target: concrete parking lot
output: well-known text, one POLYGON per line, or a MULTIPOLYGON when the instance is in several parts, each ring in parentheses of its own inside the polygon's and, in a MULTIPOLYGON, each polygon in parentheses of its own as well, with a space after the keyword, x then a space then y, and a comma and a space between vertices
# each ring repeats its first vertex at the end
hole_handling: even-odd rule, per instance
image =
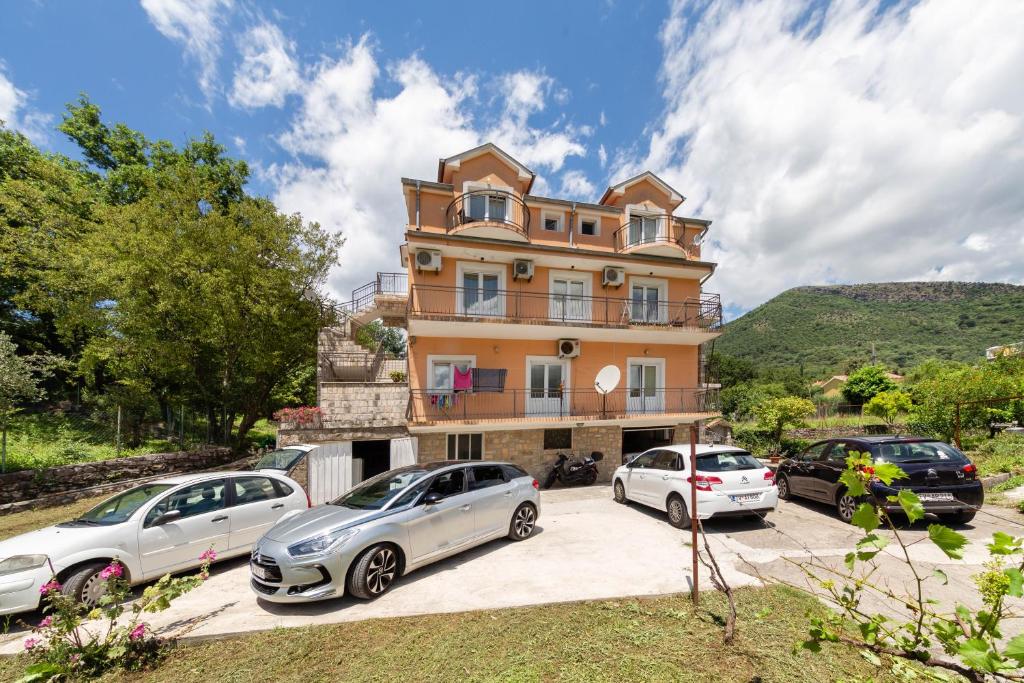
MULTIPOLYGON (((537 533, 524 543, 497 541, 404 576, 388 594, 370 603, 346 598, 305 605, 276 605, 259 600, 249 589, 247 560, 239 559, 219 564, 206 584, 176 601, 170 609, 147 620, 168 635, 206 637, 264 629, 429 613, 501 608, 545 603, 686 592, 691 587, 689 533, 670 527, 662 514, 635 504, 624 507, 613 502, 607 485, 585 488, 544 491, 537 533)), ((743 518, 714 520, 704 523, 713 549, 728 581, 735 587, 760 584, 759 576, 800 584, 804 577, 786 559, 802 559, 813 553, 838 566, 859 537, 859 531, 838 521, 828 507, 806 502, 784 502, 766 521, 743 518)), ((949 603, 974 592, 971 579, 987 556, 984 546, 996 529, 1020 533, 1009 523, 981 514, 970 527, 962 529, 971 541, 962 563, 951 562, 928 542, 911 546, 911 557, 927 574, 938 565, 949 575, 949 585, 934 587, 949 603)), ((892 584, 909 578, 900 574, 902 564, 891 558, 882 558, 892 584)), ((12 631, 0 644, 0 652, 17 651, 24 634, 12 631)), ((900 531, 910 542, 927 536, 927 521, 900 531)), ((701 586, 711 590, 702 566, 701 586)), ((1013 515, 1005 509, 993 509, 996 514, 1013 515)))

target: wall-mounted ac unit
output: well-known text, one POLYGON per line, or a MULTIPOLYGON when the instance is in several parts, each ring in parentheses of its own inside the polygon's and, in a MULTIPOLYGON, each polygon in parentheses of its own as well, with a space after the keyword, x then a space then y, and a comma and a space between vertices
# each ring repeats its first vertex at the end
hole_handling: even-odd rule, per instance
POLYGON ((416 265, 417 270, 424 271, 432 271, 439 272, 442 268, 442 256, 440 251, 434 250, 418 250, 415 255, 416 265))
POLYGON ((559 339, 557 349, 559 358, 570 358, 579 357, 581 350, 581 342, 577 339, 559 339))
POLYGON ((603 275, 602 282, 604 286, 618 287, 624 284, 625 278, 625 272, 623 268, 607 266, 603 270, 603 275))
POLYGON ((534 275, 534 265, 533 261, 524 259, 515 259, 513 263, 513 280, 525 280, 530 281, 534 275))

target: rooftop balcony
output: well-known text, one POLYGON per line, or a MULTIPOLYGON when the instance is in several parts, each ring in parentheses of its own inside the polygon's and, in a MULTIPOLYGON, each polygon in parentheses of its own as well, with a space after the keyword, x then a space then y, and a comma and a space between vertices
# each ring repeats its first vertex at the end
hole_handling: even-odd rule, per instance
POLYGON ((491 423, 495 422, 553 424, 611 420, 661 424, 675 420, 685 421, 708 418, 719 413, 718 389, 700 388, 670 388, 618 389, 604 395, 593 389, 513 389, 498 393, 455 393, 418 390, 410 392, 408 415, 410 424, 425 427, 436 425, 491 423))
POLYGON ((450 234, 456 234, 513 241, 529 242, 530 214, 522 198, 510 192, 488 189, 470 191, 456 196, 446 209, 446 231, 450 234))
POLYGON ((670 216, 662 215, 658 216, 633 216, 630 221, 614 232, 613 240, 616 251, 620 253, 632 253, 676 257, 682 257, 691 260, 699 259, 699 247, 686 239, 684 224, 670 216))
POLYGON ((493 290, 447 286, 412 285, 409 302, 410 334, 433 336, 549 337, 554 333, 550 327, 566 328, 564 335, 600 341, 622 341, 622 330, 632 330, 631 338, 635 340, 685 344, 706 342, 718 334, 722 323, 722 308, 719 294, 706 293, 699 297, 675 301, 582 296, 513 290, 493 290), (534 331, 489 327, 484 330, 452 329, 451 322, 484 323, 522 327, 527 323, 534 331))

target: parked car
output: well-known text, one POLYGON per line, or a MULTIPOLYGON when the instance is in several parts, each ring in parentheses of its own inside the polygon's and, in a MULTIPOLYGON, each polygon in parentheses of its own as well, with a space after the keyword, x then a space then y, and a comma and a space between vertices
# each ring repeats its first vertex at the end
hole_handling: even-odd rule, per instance
POLYGON ((269 472, 222 472, 174 476, 136 486, 112 497, 73 520, 0 541, 0 615, 32 610, 40 605, 39 587, 56 575, 64 593, 92 606, 106 589, 98 574, 116 557, 124 566, 127 578, 132 585, 198 566, 200 554, 212 547, 219 559, 248 554, 259 537, 284 516, 307 509, 310 503, 301 486, 285 476, 269 472))
POLYGON ((803 497, 834 505, 841 520, 849 522, 861 501, 849 496, 838 479, 846 467, 846 459, 851 452, 869 452, 876 463, 886 462, 898 465, 909 477, 894 481, 891 487, 877 481, 870 483, 868 500, 888 512, 901 513, 900 506, 886 500, 906 487, 917 493, 927 513, 935 513, 944 521, 952 523, 966 523, 972 520, 984 501, 984 489, 976 474, 976 467, 961 451, 944 442, 915 437, 881 436, 835 438, 815 443, 795 457, 784 460, 779 464, 777 481, 780 498, 803 497))
POLYGON ((295 444, 278 449, 269 451, 260 457, 253 467, 254 470, 274 470, 286 472, 292 469, 300 459, 317 446, 306 444, 295 444))
POLYGON ((774 473, 748 452, 734 446, 698 444, 697 449, 697 468, 695 480, 689 471, 690 445, 672 445, 647 450, 613 473, 613 496, 618 503, 633 501, 667 512, 669 521, 674 527, 683 528, 691 525, 691 482, 695 486, 697 494, 697 515, 700 520, 718 516, 763 514, 776 509, 778 502, 777 490, 774 485, 774 473))
POLYGON ((306 602, 349 595, 370 600, 384 594, 402 574, 502 536, 518 542, 532 536, 540 512, 539 483, 518 466, 506 463, 477 461, 471 463, 445 461, 400 467, 375 476, 336 499, 276 524, 257 544, 251 556, 251 589, 259 596, 272 602, 306 602))

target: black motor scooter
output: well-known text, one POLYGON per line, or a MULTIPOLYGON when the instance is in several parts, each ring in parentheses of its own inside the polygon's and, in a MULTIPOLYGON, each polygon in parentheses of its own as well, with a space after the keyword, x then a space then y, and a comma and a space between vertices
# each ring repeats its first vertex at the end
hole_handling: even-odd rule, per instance
POLYGON ((597 462, 603 459, 603 453, 594 451, 580 461, 573 459, 563 453, 558 453, 558 459, 553 465, 544 482, 543 488, 548 489, 555 483, 556 479, 564 486, 583 485, 591 485, 596 482, 598 475, 597 462))

